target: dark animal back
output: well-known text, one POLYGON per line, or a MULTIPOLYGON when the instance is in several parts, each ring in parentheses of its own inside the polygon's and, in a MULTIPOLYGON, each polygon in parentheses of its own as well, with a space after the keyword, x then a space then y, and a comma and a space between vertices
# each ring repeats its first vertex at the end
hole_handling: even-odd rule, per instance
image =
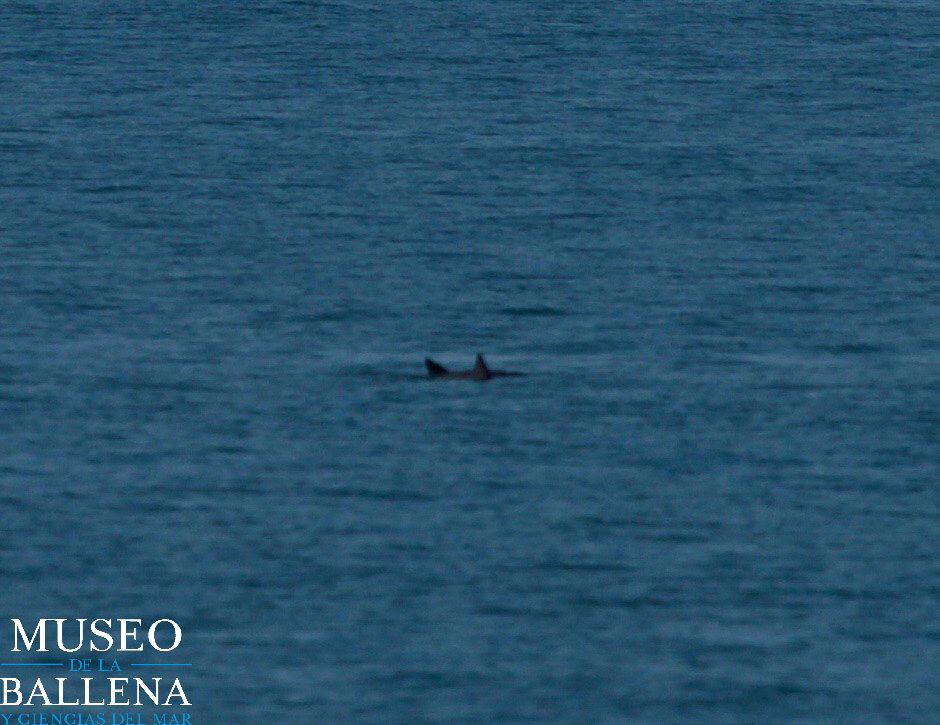
POLYGON ((441 365, 427 357, 425 363, 429 376, 434 377, 446 375, 448 371, 441 365))

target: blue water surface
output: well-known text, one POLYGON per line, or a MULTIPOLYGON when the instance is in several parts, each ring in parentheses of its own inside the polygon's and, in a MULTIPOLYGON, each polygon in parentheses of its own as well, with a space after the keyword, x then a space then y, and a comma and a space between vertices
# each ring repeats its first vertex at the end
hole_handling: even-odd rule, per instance
POLYGON ((16 617, 172 617, 183 625, 184 680, 196 723, 493 721, 932 721, 938 711, 940 283, 938 236, 940 4, 925 0, 482 1, 6 0, 0 7, 0 620, 16 617), (466 368, 476 352, 527 376, 480 383, 426 381, 423 357, 466 368))

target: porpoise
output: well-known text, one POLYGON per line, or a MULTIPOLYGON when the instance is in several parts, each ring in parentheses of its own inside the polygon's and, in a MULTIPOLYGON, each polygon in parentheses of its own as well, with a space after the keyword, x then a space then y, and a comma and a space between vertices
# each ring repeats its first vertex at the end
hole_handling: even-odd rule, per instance
POLYGON ((451 379, 485 381, 497 377, 518 376, 522 373, 490 369, 481 354, 477 354, 474 367, 468 370, 456 371, 449 371, 443 366, 428 357, 424 360, 430 379, 451 379))

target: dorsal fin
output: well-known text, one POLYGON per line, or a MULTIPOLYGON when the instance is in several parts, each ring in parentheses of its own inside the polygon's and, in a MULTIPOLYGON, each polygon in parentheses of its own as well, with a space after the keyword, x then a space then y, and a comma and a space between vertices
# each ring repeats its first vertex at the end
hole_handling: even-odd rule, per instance
POLYGON ((486 377, 490 376, 490 371, 482 355, 483 354, 478 353, 476 357, 475 364, 473 371, 477 374, 486 377))
POLYGON ((434 377, 444 375, 446 375, 448 371, 441 365, 429 358, 425 358, 425 363, 429 376, 434 377))

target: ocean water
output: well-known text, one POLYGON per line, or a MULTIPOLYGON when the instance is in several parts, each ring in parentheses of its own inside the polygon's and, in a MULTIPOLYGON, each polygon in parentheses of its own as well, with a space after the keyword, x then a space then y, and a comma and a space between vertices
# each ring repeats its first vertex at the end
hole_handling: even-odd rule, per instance
POLYGON ((940 310, 938 4, 923 0, 547 2, 91 1, 9 0, 0 6, 0 618, 171 617, 183 626, 184 680, 196 723, 493 721, 932 721, 938 712, 940 310), (466 368, 476 352, 527 376, 482 384, 425 380, 423 357, 466 368))

